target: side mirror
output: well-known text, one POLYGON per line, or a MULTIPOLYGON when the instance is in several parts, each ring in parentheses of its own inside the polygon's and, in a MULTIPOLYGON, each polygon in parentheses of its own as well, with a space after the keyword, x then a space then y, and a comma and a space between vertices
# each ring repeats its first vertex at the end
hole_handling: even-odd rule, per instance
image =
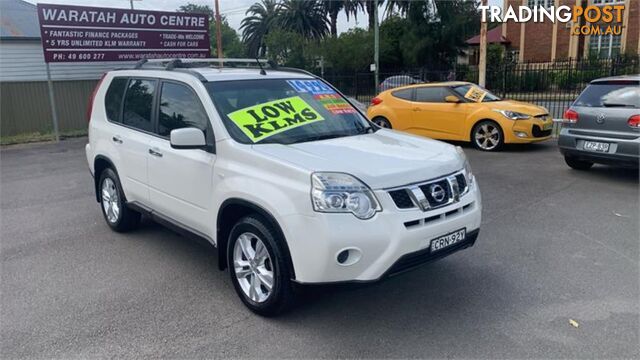
POLYGON ((453 95, 449 95, 444 98, 445 102, 450 103, 460 103, 460 99, 457 97, 453 95))
POLYGON ((201 149, 206 147, 206 142, 204 133, 202 130, 192 127, 183 128, 177 129, 172 130, 170 134, 170 143, 172 148, 179 149, 201 149))

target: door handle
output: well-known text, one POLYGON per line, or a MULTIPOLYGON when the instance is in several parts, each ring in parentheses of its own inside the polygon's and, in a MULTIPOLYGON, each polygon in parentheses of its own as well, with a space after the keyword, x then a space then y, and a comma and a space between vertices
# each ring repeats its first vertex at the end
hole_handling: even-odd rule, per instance
POLYGON ((113 138, 112 136, 112 141, 118 144, 122 144, 123 142, 123 140, 118 136, 114 136, 113 138))
POLYGON ((422 110, 418 107, 414 107, 413 109, 412 107, 412 111, 420 111, 422 110))
POLYGON ((149 149, 148 151, 150 155, 158 157, 162 157, 163 155, 163 154, 153 149, 149 149))

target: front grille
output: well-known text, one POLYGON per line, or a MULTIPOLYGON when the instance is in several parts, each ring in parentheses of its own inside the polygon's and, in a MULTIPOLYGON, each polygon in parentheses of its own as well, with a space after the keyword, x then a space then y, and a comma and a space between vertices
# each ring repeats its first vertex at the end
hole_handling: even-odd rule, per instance
POLYGON ((550 136, 552 132, 552 130, 541 130, 541 128, 537 125, 533 125, 532 131, 532 135, 535 137, 543 137, 550 136))
POLYGON ((460 196, 466 193, 468 189, 468 185, 465 176, 461 173, 425 182, 420 184, 412 185, 407 185, 406 187, 389 190, 389 194, 397 207, 400 209, 407 209, 419 207, 424 211, 434 209, 445 206, 458 201, 460 196))
POLYGON ((422 191, 429 202, 431 208, 436 208, 444 205, 448 203, 452 197, 452 190, 449 183, 447 179, 438 181, 419 186, 422 191), (433 193, 437 191, 443 192, 441 198, 437 198, 433 193))
POLYGON ((390 191, 389 193, 397 207, 401 209, 413 208, 415 206, 408 193, 405 189, 401 189, 401 190, 390 191))

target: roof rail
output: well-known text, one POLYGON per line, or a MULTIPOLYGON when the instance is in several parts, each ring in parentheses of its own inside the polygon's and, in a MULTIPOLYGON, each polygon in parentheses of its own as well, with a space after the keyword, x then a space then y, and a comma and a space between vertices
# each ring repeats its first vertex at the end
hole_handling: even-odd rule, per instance
POLYGON ((268 59, 232 58, 162 58, 160 59, 141 59, 134 65, 134 69, 151 69, 178 70, 196 75, 199 79, 203 79, 202 74, 187 70, 193 68, 223 68, 225 64, 229 67, 236 68, 240 64, 247 64, 243 67, 260 69, 262 75, 266 74, 265 69, 266 64, 270 70, 277 71, 285 71, 299 73, 313 77, 317 76, 305 70, 296 68, 286 67, 281 67, 268 59))

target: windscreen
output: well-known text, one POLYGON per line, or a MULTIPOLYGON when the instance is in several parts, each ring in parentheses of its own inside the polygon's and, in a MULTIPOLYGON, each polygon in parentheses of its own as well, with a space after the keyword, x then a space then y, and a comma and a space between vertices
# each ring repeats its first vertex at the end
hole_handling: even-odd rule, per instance
POLYGON ((343 97, 321 80, 315 79, 261 79, 259 80, 246 80, 211 82, 205 85, 231 136, 238 142, 249 144, 273 143, 288 144, 362 134, 373 130, 368 121, 343 97))
POLYGON ((573 106, 598 107, 619 107, 640 108, 640 85, 636 82, 613 82, 611 83, 597 83, 589 85, 585 90, 578 98, 573 106))

